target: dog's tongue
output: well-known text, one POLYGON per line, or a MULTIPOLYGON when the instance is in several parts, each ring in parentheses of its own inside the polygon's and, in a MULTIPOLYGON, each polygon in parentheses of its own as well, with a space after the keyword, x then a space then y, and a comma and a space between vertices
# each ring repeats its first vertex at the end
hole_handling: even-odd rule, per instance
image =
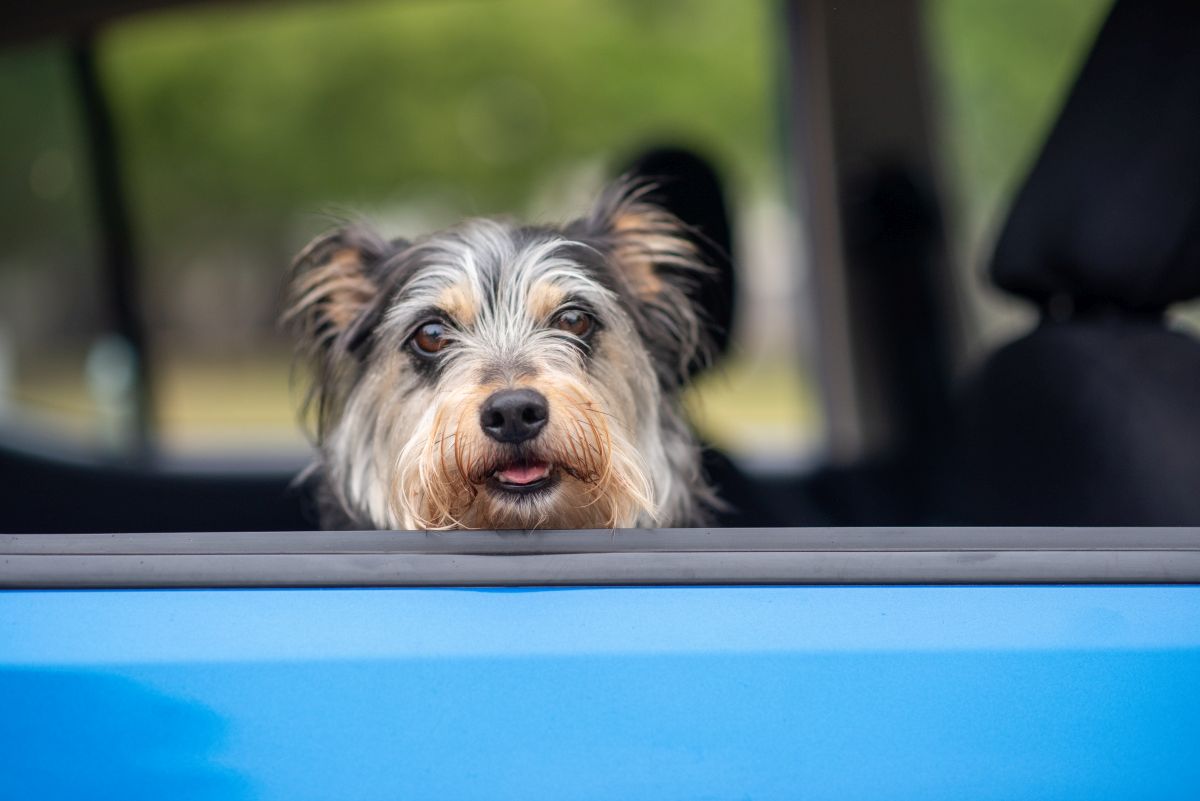
POLYGON ((543 462, 536 462, 524 464, 514 464, 496 472, 495 476, 500 481, 504 483, 519 485, 529 484, 545 478, 550 473, 550 465, 543 462))

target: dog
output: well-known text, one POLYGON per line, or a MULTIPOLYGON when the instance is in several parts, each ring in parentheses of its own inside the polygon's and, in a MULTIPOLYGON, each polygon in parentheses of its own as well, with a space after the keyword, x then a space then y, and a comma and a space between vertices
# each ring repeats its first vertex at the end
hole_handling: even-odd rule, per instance
POLYGON ((361 224, 344 227, 313 240, 296 258, 289 278, 285 316, 311 380, 307 403, 317 457, 311 471, 319 487, 321 525, 327 528, 424 529, 573 529, 703 525, 719 504, 702 473, 699 447, 680 405, 689 369, 702 356, 707 328, 692 297, 708 270, 686 225, 650 200, 653 186, 623 180, 604 192, 589 214, 557 228, 478 218, 415 240, 387 240, 361 224))

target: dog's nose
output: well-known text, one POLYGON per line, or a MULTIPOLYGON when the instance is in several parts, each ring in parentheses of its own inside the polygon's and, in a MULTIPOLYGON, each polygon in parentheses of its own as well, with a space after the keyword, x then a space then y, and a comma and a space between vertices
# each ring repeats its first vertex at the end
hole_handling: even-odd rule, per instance
POLYGON ((481 410, 480 424, 484 432, 490 437, 500 442, 516 444, 534 438, 545 427, 549 414, 547 399, 540 393, 531 389, 511 389, 494 392, 484 403, 481 410))

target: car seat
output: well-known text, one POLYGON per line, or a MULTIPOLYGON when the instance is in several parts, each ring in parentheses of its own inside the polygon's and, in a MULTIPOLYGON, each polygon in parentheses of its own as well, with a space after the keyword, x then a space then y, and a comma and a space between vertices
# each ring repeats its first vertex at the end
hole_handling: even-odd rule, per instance
POLYGON ((997 351, 967 384, 957 401, 932 478, 925 522, 1002 525, 1200 525, 1200 340, 1168 325, 1167 309, 1200 293, 1200 8, 1189 0, 1119 0, 1109 15, 1050 136, 1015 201, 994 253, 989 273, 999 287, 1038 306, 1041 321, 1034 331, 997 351))

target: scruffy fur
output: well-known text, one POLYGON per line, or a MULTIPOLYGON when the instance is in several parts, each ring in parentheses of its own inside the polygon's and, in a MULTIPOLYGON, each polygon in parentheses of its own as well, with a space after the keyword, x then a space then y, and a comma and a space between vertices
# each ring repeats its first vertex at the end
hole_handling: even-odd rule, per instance
POLYGON ((688 289, 705 270, 681 223, 646 199, 647 188, 624 183, 606 192, 590 215, 555 229, 478 218, 414 241, 386 241, 362 226, 347 227, 318 238, 298 256, 289 283, 288 322, 309 369, 317 461, 314 469, 325 493, 322 526, 403 529, 528 529, 699 525, 714 501, 701 475, 698 448, 680 410, 679 393, 702 345, 703 328, 688 289), (534 389, 549 403, 545 428, 532 440, 512 445, 484 435, 480 408, 497 390, 534 389), (551 465, 553 483, 544 491, 519 495, 497 490, 493 478, 504 465, 531 460, 551 465), (432 320, 444 328, 444 345, 432 359, 412 345, 417 331, 432 320), (562 329, 563 310, 588 317, 587 337, 562 329))

